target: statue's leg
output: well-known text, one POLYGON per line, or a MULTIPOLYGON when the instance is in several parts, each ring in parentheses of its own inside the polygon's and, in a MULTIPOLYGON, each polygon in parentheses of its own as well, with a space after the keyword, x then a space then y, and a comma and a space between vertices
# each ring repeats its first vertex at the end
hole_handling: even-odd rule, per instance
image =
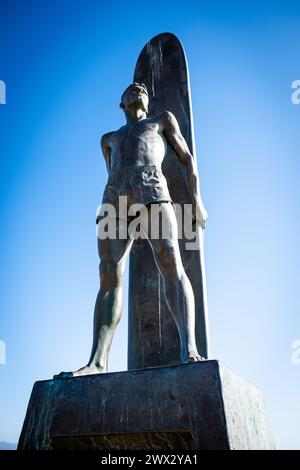
POLYGON ((88 367, 96 367, 99 372, 107 372, 107 365, 108 355, 115 330, 121 318, 123 292, 122 285, 122 281, 127 258, 132 244, 132 240, 115 240, 108 239, 104 240, 98 240, 100 263, 100 287, 96 301, 94 315, 94 327, 93 344, 88 367))
MULTIPOLYGON (((182 362, 189 362, 198 361, 202 359, 197 350, 195 335, 195 303, 194 296, 191 284, 186 274, 182 263, 178 241, 178 233, 177 222, 174 209, 171 203, 164 202, 159 204, 159 210, 161 214, 162 223, 167 230, 162 230, 162 224, 159 230, 159 235, 156 239, 151 236, 151 222, 149 225, 148 238, 152 248, 157 266, 162 276, 166 301, 171 312, 174 318, 179 332, 181 344, 181 356, 182 362)), ((148 209, 148 216, 150 219, 151 206, 148 209)), ((152 220, 158 221, 158 217, 154 217, 152 220)))
POLYGON ((98 248, 100 260, 100 287, 95 304, 94 317, 93 342, 91 354, 88 364, 74 372, 63 372, 53 378, 67 378, 71 376, 77 376, 103 373, 107 372, 107 367, 108 355, 115 330, 121 318, 122 302, 122 282, 126 261, 133 241, 129 239, 108 239, 102 240, 98 239, 98 248))

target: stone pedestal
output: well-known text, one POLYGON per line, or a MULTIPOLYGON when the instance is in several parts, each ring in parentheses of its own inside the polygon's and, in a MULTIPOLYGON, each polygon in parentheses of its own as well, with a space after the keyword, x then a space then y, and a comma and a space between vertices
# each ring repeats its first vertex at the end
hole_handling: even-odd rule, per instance
POLYGON ((33 389, 19 442, 18 449, 98 449, 102 450, 131 449, 161 449, 165 450, 214 449, 273 449, 274 445, 267 420, 261 393, 256 387, 237 376, 217 361, 209 360, 197 363, 153 368, 59 380, 51 380, 36 382, 33 389))

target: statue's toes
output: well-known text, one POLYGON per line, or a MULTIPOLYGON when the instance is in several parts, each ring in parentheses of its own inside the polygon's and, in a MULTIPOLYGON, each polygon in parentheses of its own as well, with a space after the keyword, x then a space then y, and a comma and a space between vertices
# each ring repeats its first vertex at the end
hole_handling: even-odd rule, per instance
POLYGON ((205 358, 197 354, 193 354, 189 356, 189 362, 197 362, 205 360, 205 358))
POLYGON ((189 358, 189 362, 197 362, 198 360, 196 355, 190 355, 189 358))
POLYGON ((72 377, 73 377, 73 372, 62 372, 58 374, 53 376, 53 379, 66 379, 72 377))
POLYGON ((198 361, 204 361, 207 359, 203 357, 201 357, 203 356, 198 356, 198 361))

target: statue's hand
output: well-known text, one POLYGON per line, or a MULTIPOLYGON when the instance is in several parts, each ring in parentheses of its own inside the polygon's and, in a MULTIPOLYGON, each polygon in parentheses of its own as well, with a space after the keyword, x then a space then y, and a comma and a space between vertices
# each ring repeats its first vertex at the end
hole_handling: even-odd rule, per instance
POLYGON ((204 230, 206 226, 206 222, 208 218, 208 215, 206 210, 201 200, 197 200, 193 205, 193 223, 195 223, 197 227, 198 226, 199 226, 204 230))

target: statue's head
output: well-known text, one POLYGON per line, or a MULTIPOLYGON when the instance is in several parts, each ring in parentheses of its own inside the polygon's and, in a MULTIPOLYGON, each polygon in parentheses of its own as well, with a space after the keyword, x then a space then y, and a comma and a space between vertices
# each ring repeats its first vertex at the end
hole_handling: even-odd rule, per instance
POLYGON ((120 107, 124 112, 133 106, 139 107, 148 114, 148 108, 149 100, 147 88, 145 84, 141 83, 137 83, 135 82, 127 87, 123 93, 121 97, 120 107))

